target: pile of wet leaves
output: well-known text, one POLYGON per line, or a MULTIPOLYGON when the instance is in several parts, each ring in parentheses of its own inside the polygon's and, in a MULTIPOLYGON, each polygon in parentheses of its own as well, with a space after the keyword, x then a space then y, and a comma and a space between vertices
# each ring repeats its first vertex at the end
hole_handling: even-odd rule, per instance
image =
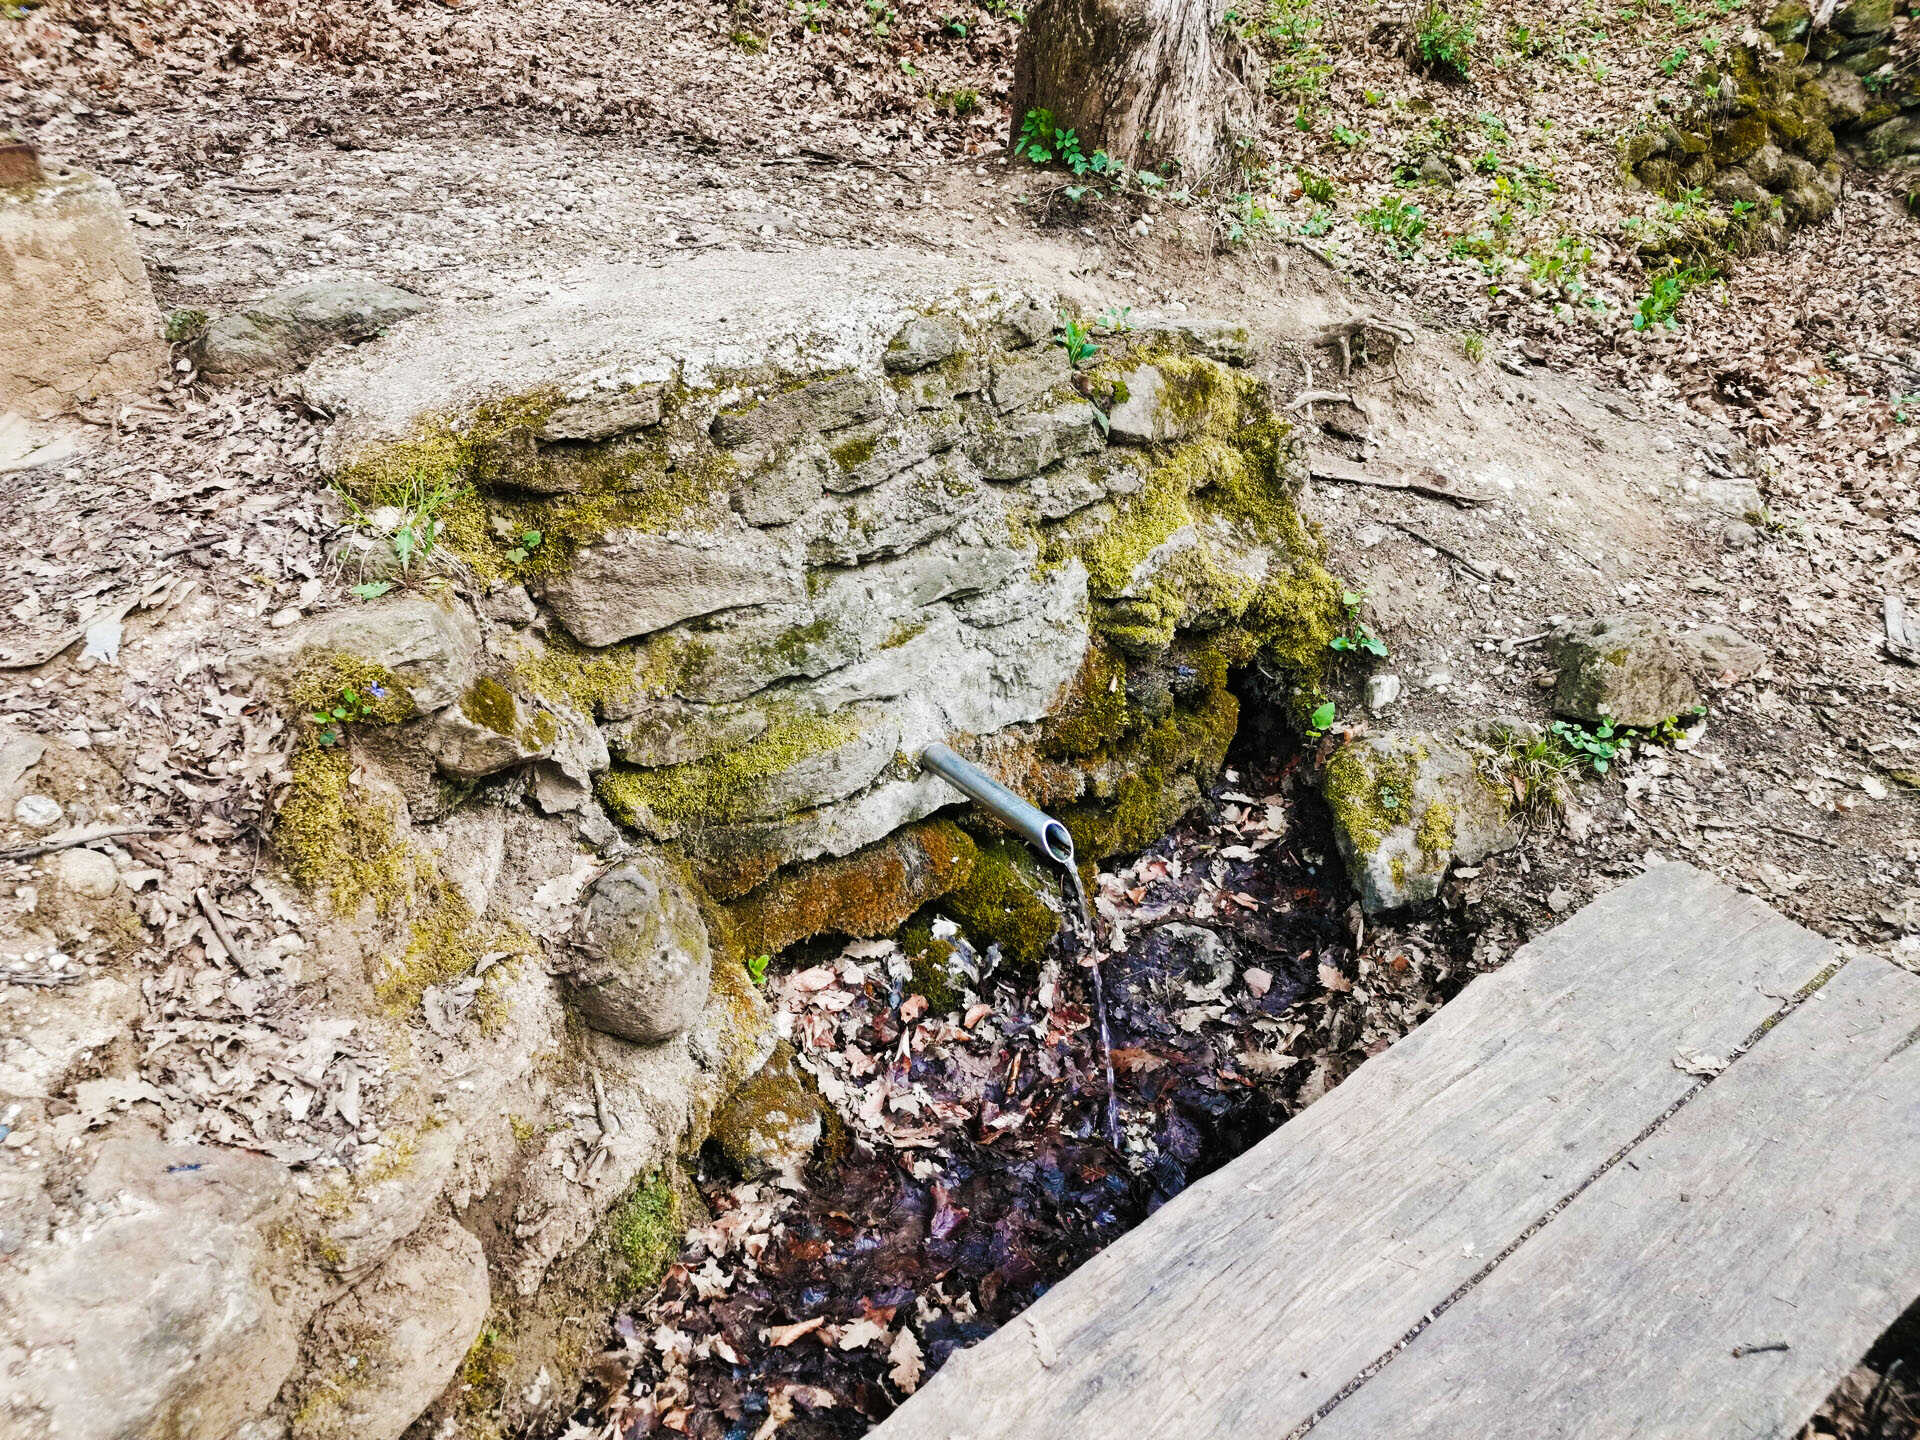
POLYGON ((954 1351, 984 1337, 1195 1180, 1237 1156, 1425 1016, 1466 978, 1445 950, 1405 946, 1370 956, 1303 765, 1270 753, 1238 756, 1213 795, 1171 834, 1123 869, 1099 875, 1092 937, 1066 932, 1039 972, 1007 966, 946 930, 977 983, 953 1014, 932 1015, 894 941, 859 942, 768 982, 781 1029, 833 1108, 838 1122, 803 1175, 740 1183, 715 1162, 699 1180, 714 1221, 694 1231, 658 1291, 615 1319, 613 1346, 593 1368, 606 1392, 576 1416, 571 1433, 631 1437, 678 1432, 708 1440, 856 1437, 885 1417, 954 1351))

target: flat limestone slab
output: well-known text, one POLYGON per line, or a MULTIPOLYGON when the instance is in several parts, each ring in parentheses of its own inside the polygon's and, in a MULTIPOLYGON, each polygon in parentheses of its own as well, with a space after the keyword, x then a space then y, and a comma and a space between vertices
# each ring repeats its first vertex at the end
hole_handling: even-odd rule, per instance
POLYGON ((1688 866, 1669 863, 1600 898, 1468 989, 1437 1016, 1239 1160, 1189 1190, 1049 1292, 1017 1320, 950 1363, 874 1434, 889 1440, 983 1440, 1020 1435, 1065 1440, 1288 1436, 1526 1231, 1670 1111, 1699 1083, 1672 1063, 1678 1054, 1727 1056, 1830 962, 1826 942, 1688 866))
POLYGON ((1729 1440, 1792 1435, 1920 1288, 1920 979, 1872 957, 1855 958, 1828 984, 1467 1296, 1313 1431, 1314 1440, 1473 1436, 1480 1440, 1563 1437, 1729 1440), (1735 1349, 1778 1343, 1792 1348, 1735 1356, 1735 1349))
POLYGON ((50 162, 46 179, 35 185, 0 188, 0 325, 7 339, 0 346, 0 410, 42 420, 62 413, 77 403, 143 391, 159 381, 168 353, 160 335, 160 317, 129 221, 112 184, 87 172, 50 162))

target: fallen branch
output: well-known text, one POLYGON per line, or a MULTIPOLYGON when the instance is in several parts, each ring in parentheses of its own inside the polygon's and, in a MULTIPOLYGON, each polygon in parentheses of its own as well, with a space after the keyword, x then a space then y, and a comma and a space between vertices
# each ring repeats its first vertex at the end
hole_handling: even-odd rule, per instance
POLYGON ((1495 579, 1494 575, 1466 556, 1442 543, 1412 525, 1389 518, 1386 522, 1450 559, 1481 580, 1490 583, 1495 579))
POLYGON ((1329 454, 1314 451, 1309 458, 1309 472, 1313 479, 1385 489, 1403 490, 1447 501, 1468 508, 1486 503, 1486 497, 1456 488, 1440 472, 1428 470, 1417 474, 1400 471, 1370 471, 1329 454))
POLYGON ((40 988, 56 988, 76 983, 81 977, 77 974, 52 976, 21 974, 0 971, 0 978, 11 984, 40 988))
POLYGON ((0 861, 26 860, 100 840, 124 836, 167 833, 169 827, 97 825, 75 828, 56 833, 45 840, 0 851, 0 861))
POLYGON ((258 979, 258 968, 229 932, 220 913, 206 888, 198 887, 194 893, 196 902, 209 923, 217 939, 237 968, 249 979, 258 979))

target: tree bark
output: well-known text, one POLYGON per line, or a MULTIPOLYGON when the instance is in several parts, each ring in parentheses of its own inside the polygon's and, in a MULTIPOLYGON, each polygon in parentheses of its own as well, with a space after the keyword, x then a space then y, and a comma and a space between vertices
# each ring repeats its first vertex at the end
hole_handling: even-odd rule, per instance
POLYGON ((1029 13, 1019 48, 1012 91, 1012 135, 1017 141, 1028 110, 1047 109, 1059 127, 1075 130, 1083 154, 1101 149, 1135 169, 1151 169, 1172 161, 1190 186, 1201 182, 1224 165, 1234 139, 1255 133, 1255 63, 1245 44, 1221 26, 1212 0, 1040 0, 1029 13))

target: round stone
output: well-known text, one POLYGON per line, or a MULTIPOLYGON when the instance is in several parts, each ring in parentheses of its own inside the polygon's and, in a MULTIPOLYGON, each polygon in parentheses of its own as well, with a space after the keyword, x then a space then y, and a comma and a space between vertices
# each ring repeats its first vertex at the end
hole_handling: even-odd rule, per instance
POLYGON ((696 903, 672 871, 658 856, 644 856, 610 870, 594 884, 573 940, 574 965, 561 976, 568 998, 589 1026, 638 1043, 658 1043, 691 1026, 705 1004, 710 982, 711 960, 708 936, 696 903))
POLYGON ((35 794, 21 796, 14 806, 13 817, 16 823, 33 830, 48 830, 59 824, 63 815, 62 807, 49 797, 35 794))
POLYGON ((95 899, 104 899, 113 895, 119 884, 117 870, 112 860, 102 853, 84 848, 72 848, 58 854, 54 862, 54 870, 61 884, 72 893, 95 899))

